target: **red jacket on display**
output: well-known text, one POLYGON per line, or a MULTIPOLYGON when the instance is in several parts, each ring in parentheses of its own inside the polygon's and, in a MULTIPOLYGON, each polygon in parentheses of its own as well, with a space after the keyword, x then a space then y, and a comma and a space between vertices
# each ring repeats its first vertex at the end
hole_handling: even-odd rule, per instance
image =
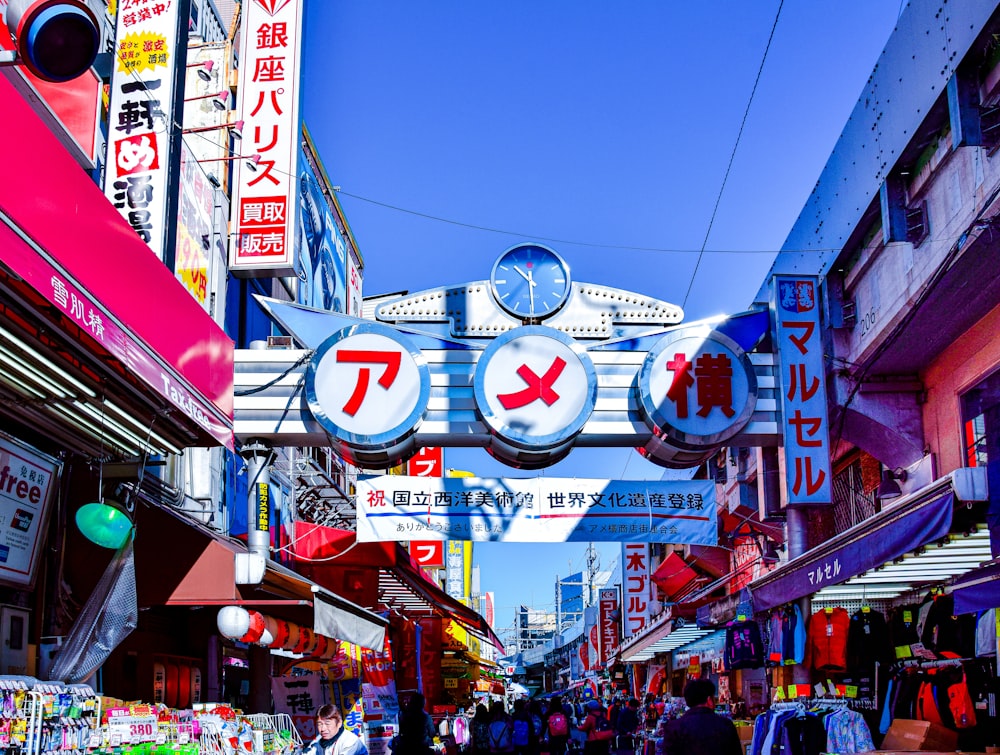
POLYGON ((804 662, 806 666, 819 670, 842 671, 846 670, 847 652, 847 641, 851 618, 845 609, 837 607, 832 609, 825 609, 818 611, 811 616, 808 624, 806 648, 804 662))

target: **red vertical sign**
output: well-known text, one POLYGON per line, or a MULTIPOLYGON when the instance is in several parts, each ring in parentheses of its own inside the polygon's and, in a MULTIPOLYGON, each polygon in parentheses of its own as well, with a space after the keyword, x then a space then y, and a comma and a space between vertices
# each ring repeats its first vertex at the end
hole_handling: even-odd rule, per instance
POLYGON ((407 475, 417 477, 430 477, 439 478, 444 476, 443 457, 443 449, 439 447, 423 447, 411 458, 407 462, 407 475))
POLYGON ((607 666, 612 657, 612 651, 620 644, 620 625, 618 607, 618 589, 602 589, 599 593, 599 609, 600 661, 603 666, 607 666))

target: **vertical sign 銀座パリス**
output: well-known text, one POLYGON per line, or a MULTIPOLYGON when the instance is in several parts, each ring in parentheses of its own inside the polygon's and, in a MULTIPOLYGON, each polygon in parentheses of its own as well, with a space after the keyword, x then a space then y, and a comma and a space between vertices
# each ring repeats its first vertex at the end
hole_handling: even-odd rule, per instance
POLYGON ((251 0, 243 4, 244 17, 240 51, 241 71, 237 101, 238 119, 244 122, 242 146, 243 154, 233 162, 233 205, 235 230, 230 247, 230 270, 237 275, 269 275, 277 277, 293 275, 298 201, 299 75, 301 52, 302 0, 251 0), (254 158, 254 163, 242 158, 254 158))

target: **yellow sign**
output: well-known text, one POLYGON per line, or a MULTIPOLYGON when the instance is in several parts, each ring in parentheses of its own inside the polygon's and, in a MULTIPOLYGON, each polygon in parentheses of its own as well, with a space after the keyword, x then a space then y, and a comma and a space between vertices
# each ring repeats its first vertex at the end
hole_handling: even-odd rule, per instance
POLYGON ((164 36, 150 32, 130 33, 119 41, 117 55, 118 71, 129 73, 138 73, 146 69, 153 71, 158 67, 167 68, 169 56, 169 44, 164 36))

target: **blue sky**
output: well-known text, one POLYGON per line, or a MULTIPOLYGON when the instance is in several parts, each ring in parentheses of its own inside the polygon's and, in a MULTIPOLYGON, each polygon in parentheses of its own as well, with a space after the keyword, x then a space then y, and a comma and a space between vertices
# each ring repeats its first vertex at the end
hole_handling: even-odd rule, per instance
MULTIPOLYGON (((745 2, 655 0, 613 3, 579 0, 480 2, 437 0, 432 3, 329 0, 308 0, 306 10, 303 113, 365 260, 364 293, 370 295, 485 279, 496 256, 521 240, 547 243, 568 260, 575 280, 610 285, 683 305, 687 321, 746 310, 817 179, 896 21, 901 0, 757 0, 745 2)), ((484 588, 497 593, 498 629, 510 623, 514 605, 552 606, 554 577, 581 569, 585 545, 476 544, 484 588)), ((662 471, 629 450, 576 450, 546 475, 658 479, 662 471)), ((478 449, 446 451, 445 464, 483 476, 520 476, 478 449)), ((600 546, 605 568, 619 552, 617 544, 600 546)))

